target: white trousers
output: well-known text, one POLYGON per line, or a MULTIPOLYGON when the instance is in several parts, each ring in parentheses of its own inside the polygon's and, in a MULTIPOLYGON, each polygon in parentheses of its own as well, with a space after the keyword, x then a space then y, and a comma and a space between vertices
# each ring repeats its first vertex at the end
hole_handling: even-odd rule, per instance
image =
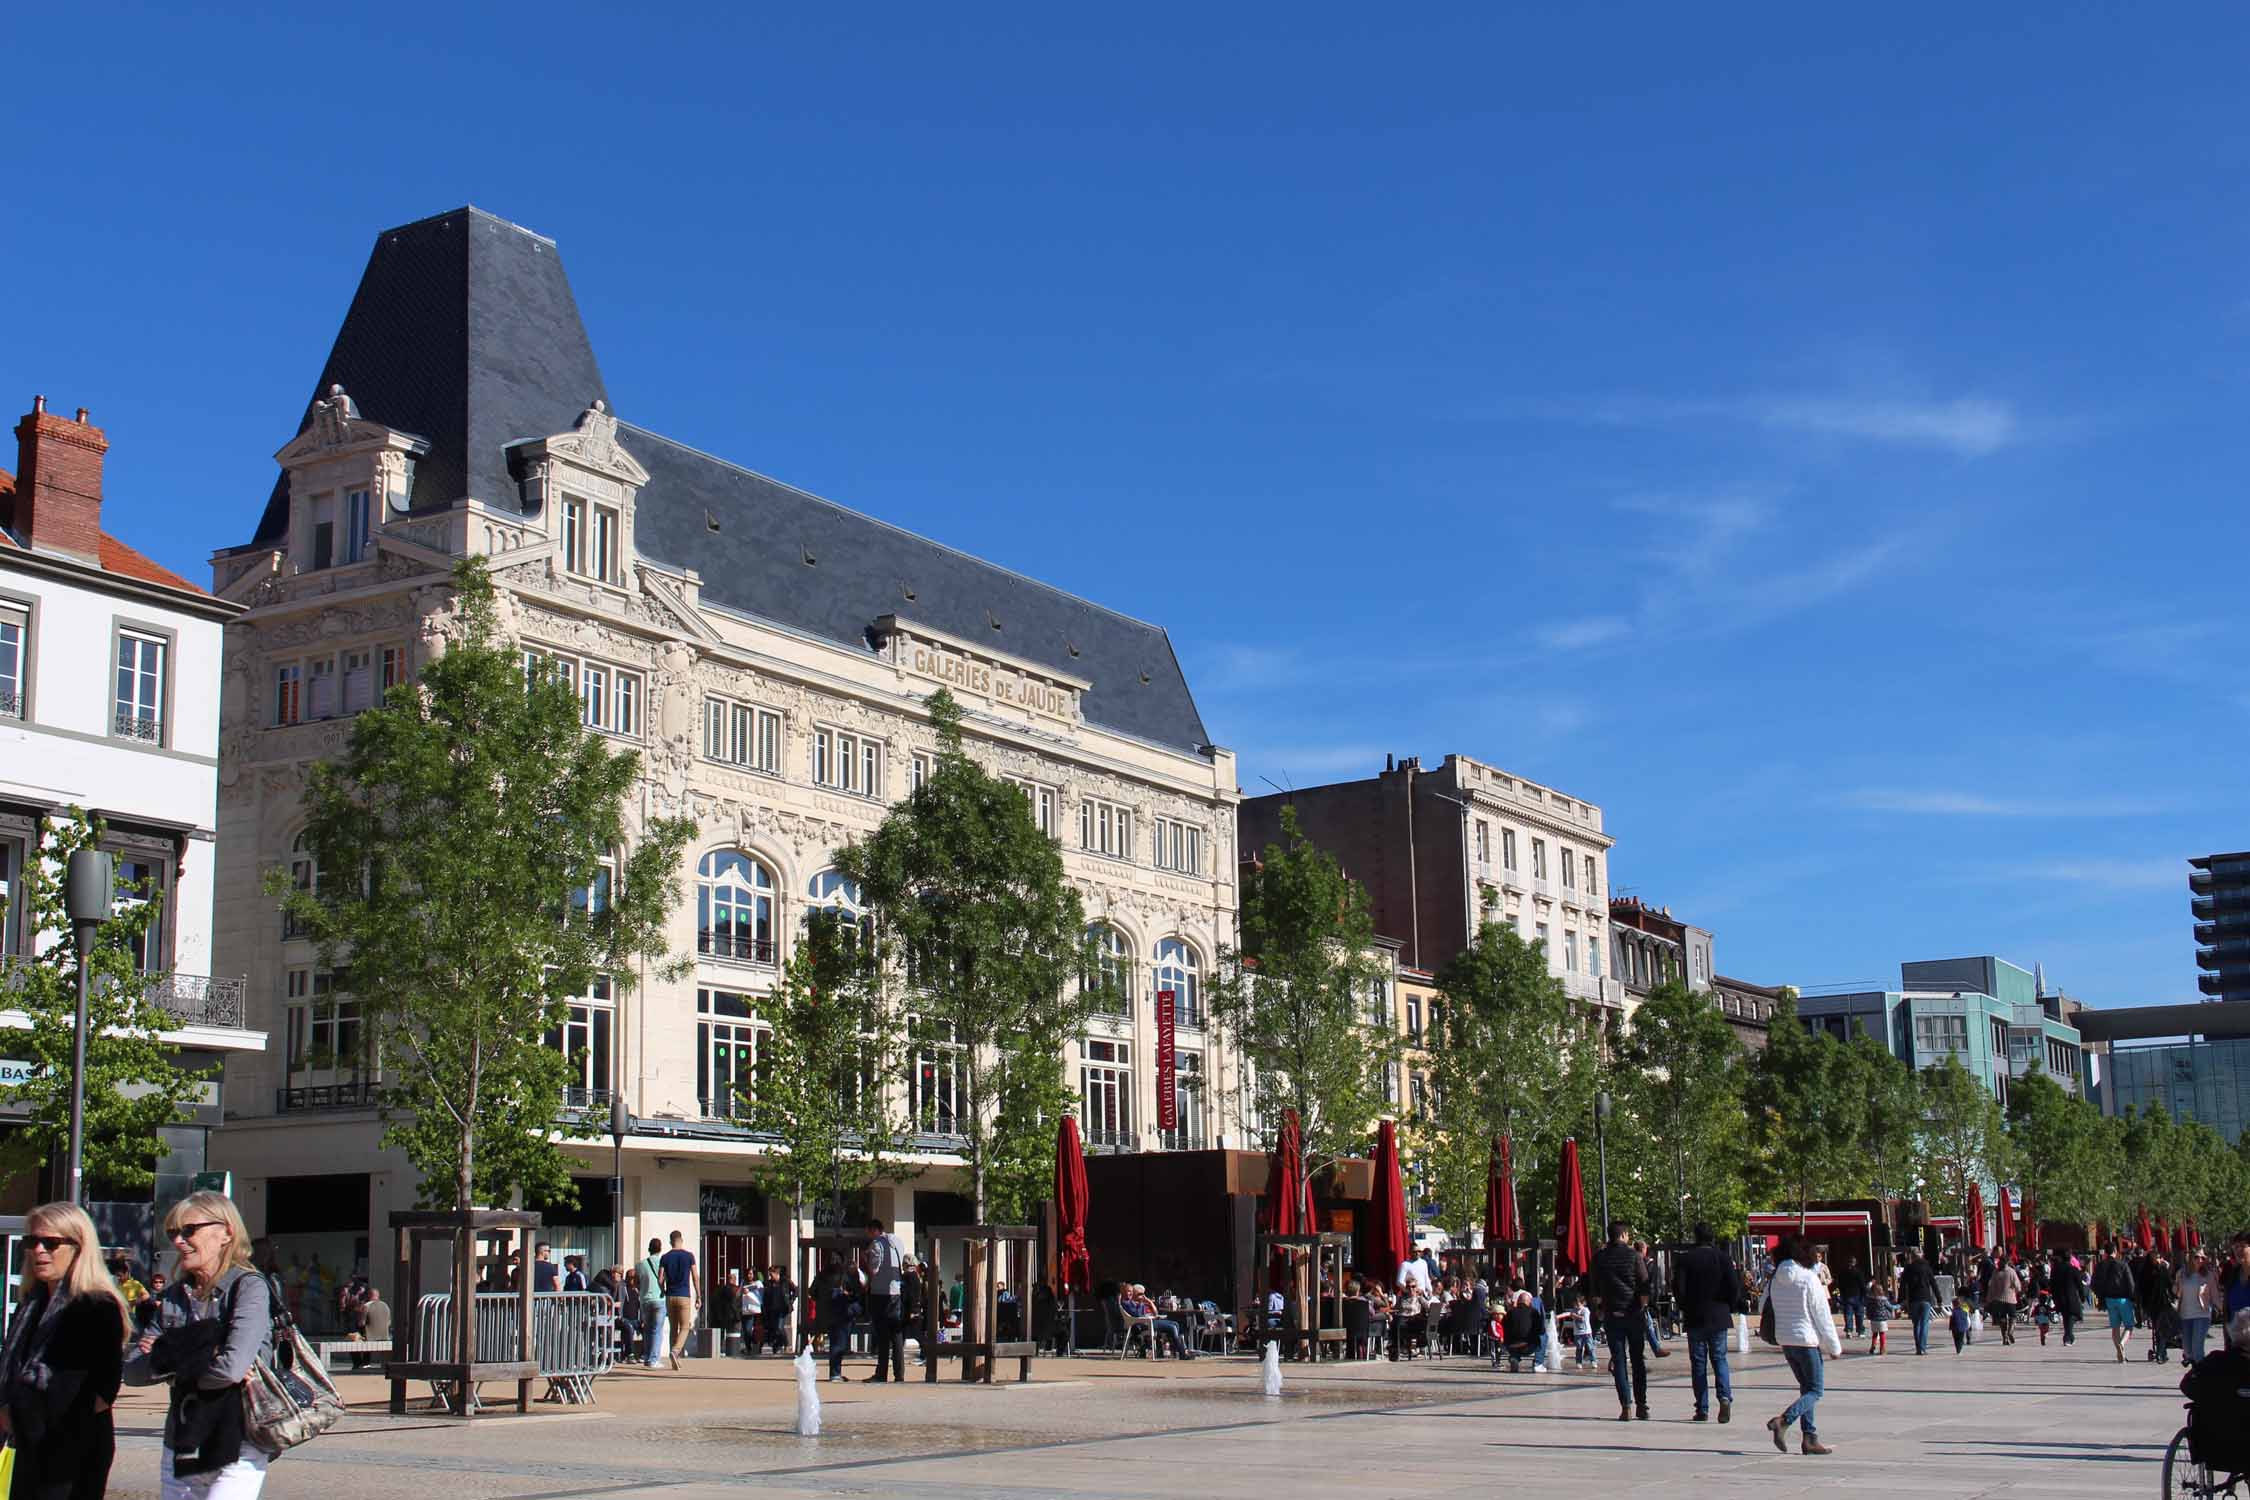
POLYGON ((174 1453, 168 1448, 161 1449, 160 1488, 161 1500, 253 1500, 260 1494, 269 1459, 263 1452, 245 1444, 242 1457, 219 1470, 183 1477, 175 1475, 173 1467, 174 1453))

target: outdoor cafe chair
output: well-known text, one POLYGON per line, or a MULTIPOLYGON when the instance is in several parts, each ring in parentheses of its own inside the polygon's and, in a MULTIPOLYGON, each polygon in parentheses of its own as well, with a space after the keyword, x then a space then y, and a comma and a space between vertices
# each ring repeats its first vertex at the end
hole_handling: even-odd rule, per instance
POLYGON ((1348 1356, 1354 1360, 1369 1358, 1372 1341, 1372 1320, 1369 1305, 1364 1298, 1352 1297, 1344 1300, 1341 1311, 1341 1324, 1345 1331, 1348 1356))

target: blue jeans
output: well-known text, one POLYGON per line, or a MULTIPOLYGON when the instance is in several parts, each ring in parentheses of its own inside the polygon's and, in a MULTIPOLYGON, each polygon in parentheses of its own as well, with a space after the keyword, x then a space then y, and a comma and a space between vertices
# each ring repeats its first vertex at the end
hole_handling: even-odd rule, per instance
POLYGON ((1783 1429, 1801 1420, 1804 1438, 1809 1441, 1817 1440, 1813 1411, 1824 1390, 1823 1362, 1821 1352, 1817 1347, 1787 1346, 1783 1351, 1792 1372, 1798 1381, 1800 1395, 1782 1414, 1780 1419, 1783 1429))
POLYGON ((1646 1313, 1646 1336, 1651 1351, 1660 1353, 1662 1348, 1660 1325, 1651 1307, 1646 1313))
POLYGON ((1731 1403, 1732 1395, 1726 1331, 1701 1332, 1691 1329, 1685 1333, 1690 1362, 1695 1412, 1700 1416, 1708 1411, 1707 1389, 1714 1376, 1718 1399, 1723 1403, 1731 1403))
POLYGON ((2203 1358, 2205 1351, 2205 1343, 2212 1321, 2209 1317, 2186 1317, 2181 1320, 2182 1339, 2185 1362, 2192 1365, 2203 1358))
POLYGON ((1867 1299, 1863 1296, 1848 1296, 1842 1299, 1842 1307, 1845 1319, 1847 1335, 1857 1335, 1866 1331, 1866 1315, 1867 1299))
POLYGON ((665 1304, 661 1301, 653 1302, 644 1301, 641 1305, 641 1322, 644 1362, 650 1368, 659 1368, 667 1350, 667 1317, 665 1304))
POLYGON ((1913 1328, 1915 1349, 1918 1354, 1926 1354, 1928 1345, 1928 1333, 1933 1311, 1933 1304, 1925 1301, 1918 1301, 1910 1305, 1910 1312, 1913 1328))
POLYGON ((1620 1406, 1646 1407, 1646 1319, 1637 1313, 1605 1319, 1604 1329, 1611 1358, 1613 1376, 1620 1406), (1628 1365, 1631 1383, 1628 1387, 1628 1365))

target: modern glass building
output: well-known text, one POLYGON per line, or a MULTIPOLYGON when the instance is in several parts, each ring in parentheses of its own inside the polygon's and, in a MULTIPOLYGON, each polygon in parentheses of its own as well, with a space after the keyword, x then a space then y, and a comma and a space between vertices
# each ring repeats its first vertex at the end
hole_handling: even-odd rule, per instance
POLYGON ((2241 1138, 2250 1109, 2250 1037, 2212 1040, 2202 1039, 2112 1049, 2105 1058, 2101 1091, 2105 1114, 2160 1105, 2177 1121, 2199 1120, 2215 1129, 2232 1144, 2241 1138))
POLYGON ((2005 1105, 2011 1080, 2027 1075, 2035 1064, 2074 1093, 2084 1093, 2083 1051, 2078 1030, 2061 1019, 2059 996, 2041 996, 2032 973, 1991 955, 1904 963, 1900 990, 1803 996, 1797 1012, 1807 1025, 1845 1040, 1860 1033, 1875 1037, 1917 1072, 1953 1055, 2005 1105))

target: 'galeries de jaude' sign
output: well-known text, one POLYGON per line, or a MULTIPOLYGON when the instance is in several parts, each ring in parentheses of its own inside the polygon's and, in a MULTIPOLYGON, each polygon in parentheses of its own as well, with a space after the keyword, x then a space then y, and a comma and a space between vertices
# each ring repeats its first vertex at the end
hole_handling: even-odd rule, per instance
POLYGON ((1090 684, 1083 680, 1007 656, 976 651, 940 632, 891 615, 878 623, 888 640, 891 659, 910 674, 950 688, 958 696, 985 700, 998 707, 1020 709, 1038 716, 1069 723, 1078 722, 1080 696, 1090 684))

